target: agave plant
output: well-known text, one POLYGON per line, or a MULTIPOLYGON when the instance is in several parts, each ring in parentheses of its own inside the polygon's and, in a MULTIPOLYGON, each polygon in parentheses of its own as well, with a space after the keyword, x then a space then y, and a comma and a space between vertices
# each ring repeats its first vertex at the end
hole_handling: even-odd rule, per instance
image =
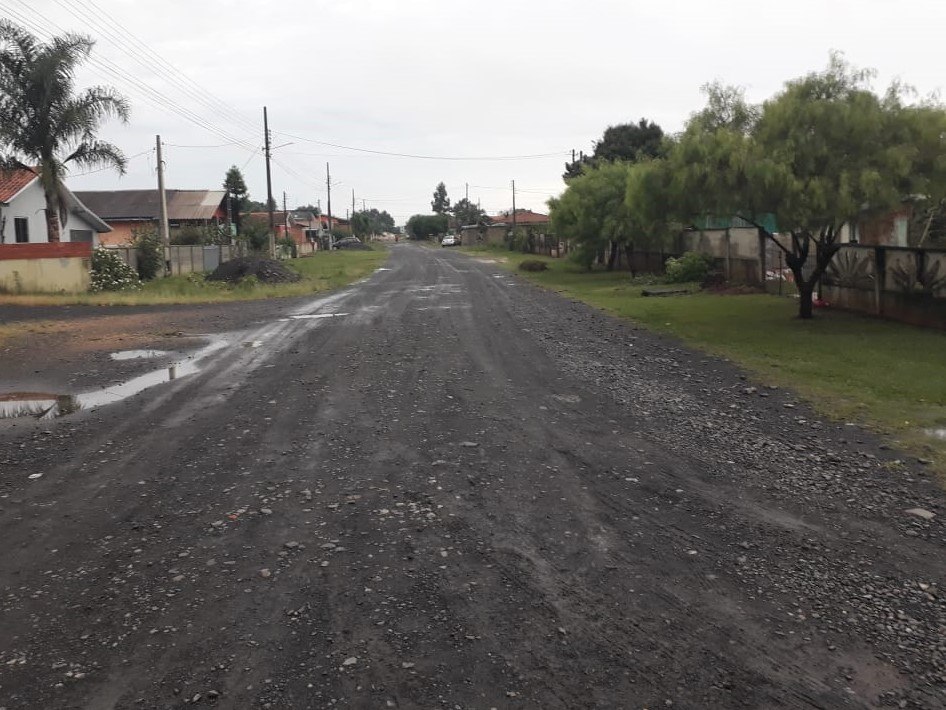
POLYGON ((916 254, 909 265, 899 262, 889 270, 893 281, 900 290, 906 293, 932 294, 942 289, 946 289, 946 273, 940 274, 943 262, 938 260, 934 261, 927 259, 922 268, 918 267, 916 261, 920 256, 916 254))
POLYGON ((872 260, 866 255, 861 255, 857 249, 842 250, 828 267, 827 272, 830 282, 842 287, 863 289, 872 287, 875 279, 872 267, 872 260))

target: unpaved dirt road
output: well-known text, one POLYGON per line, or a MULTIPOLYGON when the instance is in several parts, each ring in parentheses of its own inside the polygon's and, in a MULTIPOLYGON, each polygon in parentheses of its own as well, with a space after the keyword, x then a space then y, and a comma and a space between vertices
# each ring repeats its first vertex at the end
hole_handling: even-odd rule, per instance
POLYGON ((197 372, 111 405, 51 420, 0 422, 0 708, 570 708, 946 708, 946 498, 920 466, 855 427, 822 421, 788 392, 751 384, 734 367, 526 284, 492 265, 460 254, 397 245, 386 268, 360 284, 309 305, 285 304, 282 317, 216 338, 197 372))

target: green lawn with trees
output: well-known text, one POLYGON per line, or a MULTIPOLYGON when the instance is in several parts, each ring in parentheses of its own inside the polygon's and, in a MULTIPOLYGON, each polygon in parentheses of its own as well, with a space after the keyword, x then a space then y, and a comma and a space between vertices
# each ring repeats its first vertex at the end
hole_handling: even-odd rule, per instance
POLYGON ((886 215, 909 199, 940 211, 946 197, 946 109, 934 98, 911 102, 908 88, 896 83, 880 94, 870 87, 874 72, 854 68, 835 53, 825 69, 788 82, 780 92, 757 107, 747 103, 741 90, 716 83, 706 86, 707 106, 693 115, 680 136, 664 137, 659 149, 653 148, 655 135, 642 120, 637 129, 620 131, 625 147, 608 149, 566 172, 566 192, 550 202, 550 218, 556 234, 575 243, 577 257, 587 265, 609 248, 611 264, 618 249, 662 242, 670 233, 707 217, 739 217, 753 225, 783 253, 798 290, 798 316, 811 319, 814 287, 840 248, 842 230, 860 218, 886 215), (772 217, 781 233, 778 238, 761 216, 772 217), (622 180, 625 188, 623 201, 619 196, 622 180))

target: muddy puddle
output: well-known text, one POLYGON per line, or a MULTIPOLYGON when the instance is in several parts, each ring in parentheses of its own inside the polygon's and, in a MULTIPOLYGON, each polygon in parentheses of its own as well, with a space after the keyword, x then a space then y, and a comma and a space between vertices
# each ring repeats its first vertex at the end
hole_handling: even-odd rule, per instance
MULTIPOLYGON (((198 372, 207 356, 227 345, 227 341, 217 341, 201 349, 186 359, 115 384, 103 388, 80 393, 16 392, 0 393, 0 419, 27 417, 50 419, 119 402, 152 387, 198 372)), ((125 360, 162 357, 169 354, 163 351, 123 351, 111 354, 114 360, 125 360), (147 355, 128 355, 128 353, 150 353, 147 355)))
POLYGON ((110 353, 110 359, 114 361, 121 361, 141 359, 157 359, 169 355, 168 351, 156 350, 126 350, 110 353))

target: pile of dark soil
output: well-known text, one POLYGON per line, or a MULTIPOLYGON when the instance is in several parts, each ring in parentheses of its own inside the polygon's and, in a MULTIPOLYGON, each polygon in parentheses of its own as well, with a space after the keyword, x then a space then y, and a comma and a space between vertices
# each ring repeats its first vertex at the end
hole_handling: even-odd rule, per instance
POLYGON ((548 269, 548 265, 546 262, 538 260, 524 260, 518 265, 520 270, 532 272, 544 271, 548 269))
POLYGON ((278 261, 266 258, 252 257, 240 257, 220 264, 206 279, 216 281, 237 282, 246 277, 254 276, 262 283, 286 283, 300 280, 301 276, 278 261))

